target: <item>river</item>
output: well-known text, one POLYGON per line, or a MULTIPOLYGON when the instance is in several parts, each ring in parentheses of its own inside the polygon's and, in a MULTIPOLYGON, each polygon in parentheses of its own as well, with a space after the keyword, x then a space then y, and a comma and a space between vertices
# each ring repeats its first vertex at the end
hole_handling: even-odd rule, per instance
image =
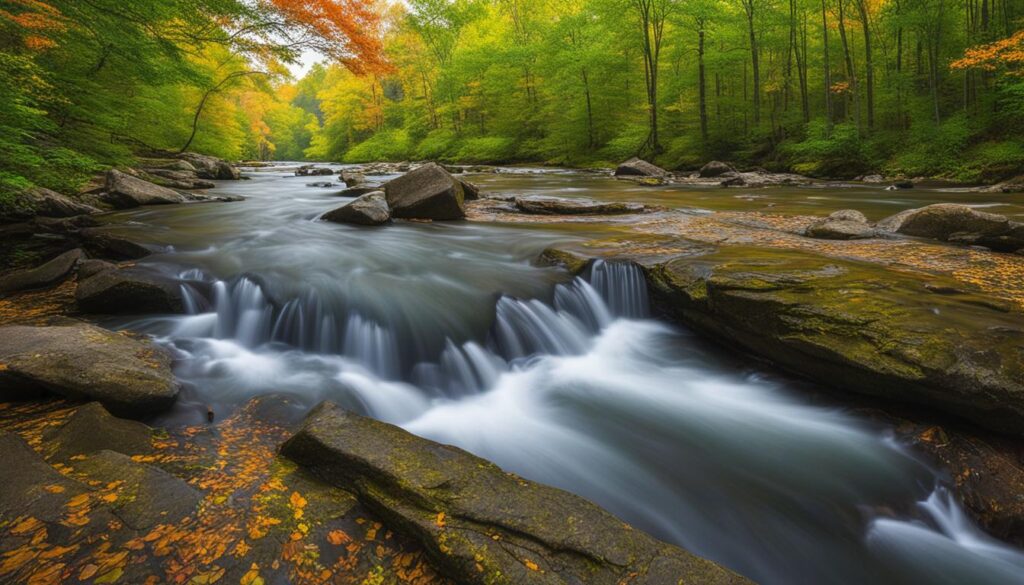
MULTIPOLYGON (((524 476, 583 495, 639 527, 764 583, 1024 583, 1024 553, 987 537, 967 519, 945 487, 946 478, 899 444, 888 428, 808 399, 809 387, 744 357, 727 355, 695 335, 650 317, 642 275, 628 264, 599 263, 579 279, 532 262, 545 247, 599 235, 597 227, 403 222, 376 229, 314 221, 320 214, 347 201, 306 183, 324 178, 295 178, 279 166, 249 171, 252 180, 220 183, 217 192, 246 196, 244 202, 141 208, 112 215, 113 229, 164 250, 140 262, 182 280, 190 315, 142 315, 113 325, 151 333, 172 350, 184 388, 178 406, 159 422, 171 426, 203 421, 209 406, 220 418, 256 395, 287 394, 304 410, 326 399, 435 440, 457 445, 524 476)), ((798 188, 730 191, 673 187, 641 187, 582 172, 521 170, 468 176, 486 191, 639 200, 676 207, 824 214, 838 207, 858 207, 874 219, 905 208, 967 195, 954 191, 885 192, 880 188, 798 188)), ((995 194, 984 202, 993 211, 1021 217, 1024 207, 995 194)))

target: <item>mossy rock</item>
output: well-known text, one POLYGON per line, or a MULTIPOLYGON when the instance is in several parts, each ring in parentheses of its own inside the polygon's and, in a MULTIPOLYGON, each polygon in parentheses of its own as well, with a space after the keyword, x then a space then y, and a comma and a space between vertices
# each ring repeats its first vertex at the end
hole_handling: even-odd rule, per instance
POLYGON ((527 481, 460 449, 423 439, 392 425, 356 415, 326 401, 311 412, 300 431, 282 446, 282 453, 331 484, 354 490, 361 501, 400 531, 419 540, 445 574, 457 582, 471 584, 571 583, 614 584, 626 581, 637 584, 686 583, 746 583, 750 582, 714 563, 657 540, 629 526, 586 500, 558 489, 527 481))

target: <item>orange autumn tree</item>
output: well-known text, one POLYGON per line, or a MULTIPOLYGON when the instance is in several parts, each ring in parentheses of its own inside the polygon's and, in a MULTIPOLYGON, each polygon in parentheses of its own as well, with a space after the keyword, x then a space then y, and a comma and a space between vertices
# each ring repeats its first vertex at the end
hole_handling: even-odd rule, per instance
POLYGON ((1007 75, 1018 76, 1024 76, 1024 29, 1006 38, 990 43, 967 49, 963 57, 951 63, 951 69, 980 69, 988 71, 1004 70, 1007 75))
POLYGON ((380 37, 380 16, 375 2, 362 0, 269 0, 270 4, 286 19, 292 29, 296 29, 302 37, 301 43, 339 62, 356 74, 388 70, 388 65, 383 56, 383 49, 380 37))
POLYGON ((4 30, 7 39, 15 40, 28 49, 40 50, 52 47, 56 44, 50 34, 65 30, 66 26, 63 16, 59 9, 41 0, 7 0, 0 8, 0 30, 4 30))

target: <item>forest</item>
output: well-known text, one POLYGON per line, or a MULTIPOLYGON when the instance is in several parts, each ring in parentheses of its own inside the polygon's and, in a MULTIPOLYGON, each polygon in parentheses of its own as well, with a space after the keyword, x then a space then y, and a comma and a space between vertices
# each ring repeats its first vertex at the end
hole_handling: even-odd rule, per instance
POLYGON ((1019 0, 417 0, 392 3, 199 0, 6 0, 0 10, 0 184, 5 192, 37 185, 72 192, 96 169, 126 163, 141 151, 192 150, 232 159, 366 162, 432 159, 460 163, 538 163, 574 166, 604 166, 638 154, 671 169, 693 168, 712 158, 823 177, 850 177, 870 172, 988 183, 1024 170, 1024 4, 1019 0), (286 67, 313 53, 326 56, 297 80, 286 67))

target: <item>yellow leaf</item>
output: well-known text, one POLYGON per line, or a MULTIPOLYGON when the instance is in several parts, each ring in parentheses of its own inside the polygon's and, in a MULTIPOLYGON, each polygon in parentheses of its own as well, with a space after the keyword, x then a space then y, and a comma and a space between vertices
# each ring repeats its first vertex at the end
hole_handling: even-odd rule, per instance
POLYGON ((105 502, 111 503, 116 501, 117 499, 117 495, 112 493, 111 494, 107 494, 101 497, 101 499, 105 502))
POLYGON ((437 514, 435 523, 438 527, 442 528, 446 526, 446 514, 442 511, 437 514))
POLYGON ((212 570, 201 573, 195 576, 189 581, 190 585, 211 585, 219 580, 225 574, 225 569, 216 565, 212 570))
POLYGON ((241 577, 240 581, 240 585, 264 585, 264 579, 259 575, 258 566, 254 563, 250 570, 241 577))
POLYGON ((351 539, 344 531, 340 530, 333 530, 328 533, 327 538, 329 542, 333 545, 337 546, 345 543, 351 540, 351 539))
POLYGON ((97 578, 94 582, 97 585, 102 585, 115 583, 120 578, 123 573, 123 568, 118 567, 97 578))
POLYGON ((65 488, 62 486, 54 484, 55 485, 48 485, 43 488, 48 492, 56 494, 65 492, 65 488))
POLYGON ((84 581, 89 579, 97 573, 98 566, 94 564, 87 564, 81 570, 78 577, 80 581, 84 581))
POLYGON ((535 563, 532 561, 528 559, 524 559, 524 563, 527 568, 533 571, 539 571, 539 566, 535 563))

